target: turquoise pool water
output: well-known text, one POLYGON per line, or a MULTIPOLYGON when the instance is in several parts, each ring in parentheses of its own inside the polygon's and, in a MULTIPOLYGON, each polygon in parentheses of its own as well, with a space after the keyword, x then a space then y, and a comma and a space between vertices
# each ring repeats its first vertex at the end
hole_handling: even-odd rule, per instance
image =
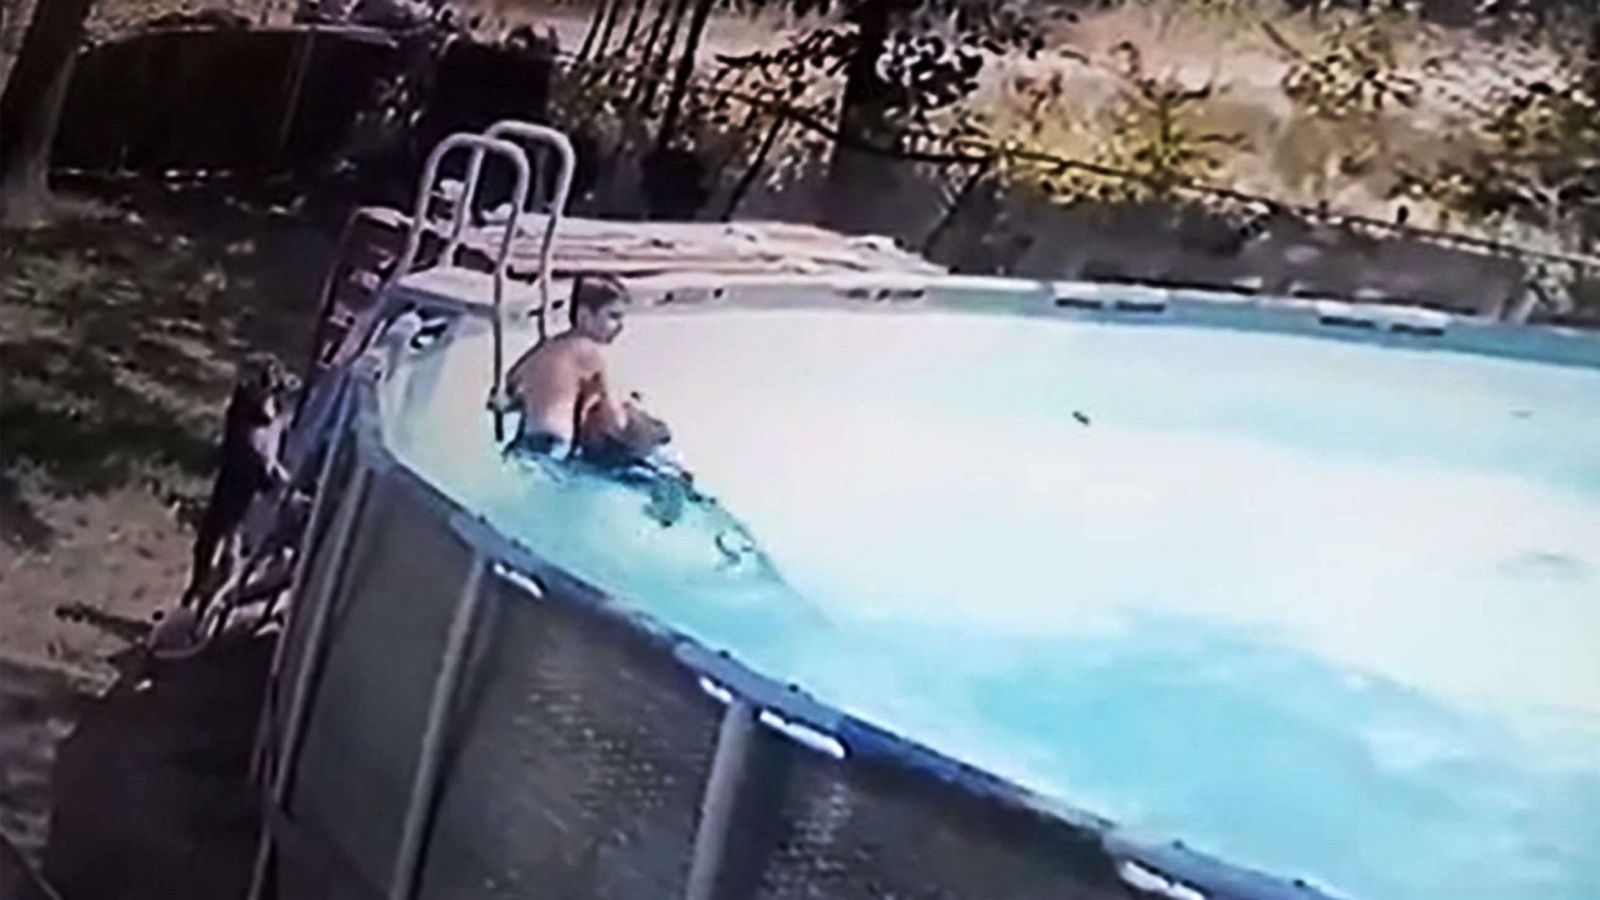
POLYGON ((585 477, 528 470, 498 458, 483 410, 488 345, 469 336, 401 371, 388 424, 396 451, 437 485, 546 557, 777 678, 798 682, 827 702, 1067 803, 1227 859, 1354 897, 1591 900, 1600 886, 1600 371, 1285 336, 1183 328, 1134 328, 1002 315, 734 310, 634 316, 615 350, 618 375, 673 424, 680 452, 725 510, 698 508, 670 528, 649 517, 641 492, 585 477), (733 562, 715 540, 737 521, 765 551, 733 562))

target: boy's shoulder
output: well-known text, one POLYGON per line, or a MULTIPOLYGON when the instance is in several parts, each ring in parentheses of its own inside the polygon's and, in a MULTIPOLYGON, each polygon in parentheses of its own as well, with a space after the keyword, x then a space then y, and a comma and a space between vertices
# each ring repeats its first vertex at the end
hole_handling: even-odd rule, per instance
POLYGON ((590 338, 576 335, 571 335, 568 351, 588 369, 598 369, 603 367, 603 356, 601 344, 590 338))
POLYGON ((569 356, 582 352, 577 343, 578 337, 569 332, 556 335, 544 341, 526 353, 529 358, 541 358, 564 357, 569 356))
POLYGON ((599 344, 589 338, 567 332, 551 338, 524 355, 526 360, 558 360, 575 362, 587 369, 595 369, 603 366, 603 356, 599 344))

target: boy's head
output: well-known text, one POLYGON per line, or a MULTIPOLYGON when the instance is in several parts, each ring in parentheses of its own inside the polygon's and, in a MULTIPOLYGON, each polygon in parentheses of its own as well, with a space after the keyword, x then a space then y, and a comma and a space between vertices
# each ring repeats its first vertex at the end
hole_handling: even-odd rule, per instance
POLYGON ((621 333, 625 312, 631 297, 626 288, 614 275, 581 275, 575 280, 570 305, 571 328, 579 334, 603 344, 611 343, 621 333))

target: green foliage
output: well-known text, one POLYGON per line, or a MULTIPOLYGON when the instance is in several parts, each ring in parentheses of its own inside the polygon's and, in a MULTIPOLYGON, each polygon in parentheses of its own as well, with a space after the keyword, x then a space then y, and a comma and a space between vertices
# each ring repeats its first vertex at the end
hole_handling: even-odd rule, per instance
POLYGON ((1496 75, 1489 89, 1476 94, 1449 94, 1464 123, 1457 140, 1467 148, 1465 155, 1428 165, 1406 164, 1392 194, 1433 203, 1455 218, 1499 231, 1530 232, 1548 243, 1592 253, 1600 243, 1600 8, 1548 3, 1503 2, 1486 9, 1479 26, 1493 38, 1486 68, 1496 75))
POLYGON ((264 15, 270 20, 283 20, 291 11, 294 3, 281 0, 275 3, 269 0, 158 0, 97 0, 87 23, 87 32, 92 40, 104 40, 135 30, 148 23, 168 17, 189 16, 204 12, 214 15, 225 14, 250 22, 260 21, 264 15))
POLYGON ((1122 182, 1130 199, 1171 196, 1176 188, 1207 180, 1223 167, 1228 150, 1246 145, 1243 135, 1206 130, 1198 117, 1203 106, 1219 91, 1211 82, 1193 89, 1170 77, 1155 76, 1144 71, 1140 53, 1132 44, 1124 44, 1121 49, 1127 61, 1121 98, 1111 111, 1111 128, 1100 160, 1106 165, 1132 174, 1122 182))
POLYGON ((1587 74, 1573 67, 1556 80, 1518 80, 1513 86, 1492 92, 1489 102, 1479 109, 1472 129, 1478 148, 1466 163, 1449 162, 1425 171, 1407 171, 1396 194, 1429 199, 1473 221, 1515 220, 1537 226, 1591 250, 1600 239, 1600 103, 1585 83, 1587 74))
POLYGON ((1207 182, 1222 169, 1230 154, 1247 145, 1243 135, 1207 128, 1204 115, 1209 103, 1224 90, 1213 82, 1193 87, 1173 76, 1146 72, 1139 48, 1125 41, 1114 49, 1117 93, 1106 106, 1082 106, 1075 94, 1075 84, 1058 71, 1046 78, 1015 77, 1009 85, 1010 115, 1003 119, 978 113, 965 116, 958 127, 963 148, 995 157, 997 178, 1037 191, 1055 203, 1120 203, 1153 200, 1194 202, 1199 198, 1184 189, 1207 182))
MULTIPOLYGON (((1044 23, 1018 3, 947 0, 859 0, 841 5, 842 19, 815 27, 786 46, 773 50, 719 58, 722 69, 740 78, 748 71, 769 87, 796 97, 811 92, 817 85, 843 76, 852 60, 863 54, 872 54, 885 108, 905 125, 927 126, 935 114, 952 108, 977 90, 979 74, 988 60, 1013 54, 1034 58, 1045 46, 1044 23), (860 26, 857 18, 873 5, 886 8, 893 26, 885 36, 860 26)), ((817 5, 800 0, 794 4, 797 11, 817 5)), ((825 12, 832 5, 824 0, 819 4, 825 12)))
POLYGON ((550 102, 557 120, 568 130, 580 131, 606 139, 619 139, 625 122, 637 121, 642 117, 648 121, 649 107, 639 104, 637 87, 639 75, 637 68, 622 60, 589 61, 581 66, 570 67, 553 81, 550 102))
POLYGON ((777 186, 796 179, 809 163, 824 158, 832 142, 820 126, 832 125, 837 115, 837 88, 833 73, 812 63, 827 56, 818 47, 836 38, 827 30, 813 30, 768 58, 722 58, 710 82, 710 90, 698 95, 692 120, 708 142, 719 149, 722 165, 744 171, 757 164, 763 167, 758 177, 769 186, 777 186), (805 125, 789 125, 796 120, 803 120, 805 125))
POLYGON ((1315 51, 1309 54, 1294 47, 1268 23, 1263 23, 1264 30, 1291 58, 1281 86, 1290 100, 1315 115, 1330 120, 1344 120, 1377 116, 1395 107, 1414 107, 1421 92, 1421 81, 1401 71, 1398 53, 1402 30, 1413 24, 1409 14, 1402 12, 1369 11, 1331 19, 1315 51))
MULTIPOLYGON (((1171 41, 1177 48, 1213 33, 1254 53, 1247 36, 1264 34, 1284 61, 1279 85, 1292 113, 1256 103, 1250 88, 1232 96, 1215 74, 1201 82, 1175 63, 1171 74, 1147 71, 1145 60, 1169 51, 1161 33, 1142 36, 1143 50, 1126 40, 1105 58, 1045 42, 1051 31, 1025 5, 936 0, 772 0, 748 5, 830 14, 783 47, 721 58, 690 96, 686 138, 727 181, 754 167, 768 183, 783 181, 829 157, 835 140, 868 142, 938 169, 947 194, 964 193, 975 180, 996 181, 1036 191, 1054 201, 1199 203, 1228 214, 1243 201, 1206 187, 1234 188, 1239 173, 1293 179, 1273 202, 1295 202, 1289 191, 1312 190, 1308 205, 1340 192, 1360 207, 1403 198, 1462 223, 1515 221, 1537 227, 1543 247, 1581 247, 1595 238, 1596 150, 1595 69, 1572 64, 1564 77, 1512 83, 1507 73, 1535 71, 1513 59, 1496 59, 1478 77, 1460 78, 1494 42, 1464 31, 1446 33, 1424 23, 1410 3, 1321 2, 1310 8, 1277 0, 1147 0, 1157 13, 1186 17, 1171 41), (888 106, 887 128, 869 133, 844 120, 839 107, 850 65, 862 48, 861 15, 876 3, 897 15, 875 69, 891 88, 876 96, 888 106), (1426 130, 1454 102, 1471 103, 1472 115, 1454 115, 1441 142, 1426 130), (988 162, 934 163, 928 154, 988 162), (986 75, 1002 65, 1011 71, 998 85, 986 75), (1446 45, 1474 54, 1465 60, 1436 48, 1446 45), (1107 72, 1115 85, 1106 99, 1107 72)), ((619 122, 656 114, 629 104, 637 92, 606 79, 584 74, 562 104, 574 119, 620 135, 619 122)), ((1587 31, 1566 27, 1558 53, 1552 33, 1520 41, 1528 60, 1578 59, 1569 37, 1587 31)))

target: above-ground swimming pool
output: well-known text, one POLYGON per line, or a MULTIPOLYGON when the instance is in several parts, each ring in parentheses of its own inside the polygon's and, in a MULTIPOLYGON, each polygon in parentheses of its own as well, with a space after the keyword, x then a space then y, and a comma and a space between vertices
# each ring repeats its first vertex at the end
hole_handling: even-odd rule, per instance
MULTIPOLYGON (((1586 900, 1600 895, 1600 341, 1572 337, 1550 343, 1552 364, 1538 335, 1476 326, 1470 341, 1506 356, 1448 351, 1433 325, 1390 330, 1321 317, 1331 330, 1358 340, 1177 323, 1126 326, 1032 293, 964 292, 948 303, 766 302, 757 294, 705 305, 641 309, 613 349, 616 378, 669 421, 698 488, 714 498, 663 524, 647 490, 501 457, 483 406, 491 344, 486 325, 467 316, 441 341, 407 354, 380 386, 384 443, 437 491, 557 567, 662 623, 849 714, 1137 834, 1176 839, 1203 854, 1351 898, 1586 900)), ((532 339, 513 332, 512 354, 532 339)))

